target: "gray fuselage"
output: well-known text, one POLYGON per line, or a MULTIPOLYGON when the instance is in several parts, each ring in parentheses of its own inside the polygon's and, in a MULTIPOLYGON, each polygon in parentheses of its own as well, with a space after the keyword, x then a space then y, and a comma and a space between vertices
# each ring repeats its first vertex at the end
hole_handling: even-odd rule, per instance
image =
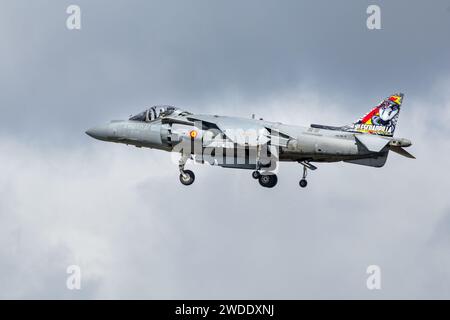
MULTIPOLYGON (((106 125, 94 128, 87 131, 90 136, 101 140, 157 149, 168 151, 174 151, 174 147, 184 139, 196 140, 205 148, 204 135, 200 134, 194 139, 188 135, 193 130, 205 130, 200 123, 215 123, 214 127, 219 129, 223 132, 238 128, 242 131, 247 132, 252 130, 256 131, 264 128, 278 132, 285 138, 286 142, 279 147, 279 161, 306 161, 325 162, 348 161, 363 159, 374 159, 372 166, 382 166, 385 162, 388 151, 386 147, 374 152, 369 150, 359 143, 356 137, 363 134, 335 130, 289 125, 261 120, 232 117, 227 117, 203 115, 172 117, 172 121, 168 123, 162 119, 146 122, 129 120, 121 121, 112 121, 106 125)), ((378 139, 387 139, 382 136, 378 139)), ((191 154, 197 154, 194 150, 191 154)), ((232 141, 234 146, 238 145, 232 141)))

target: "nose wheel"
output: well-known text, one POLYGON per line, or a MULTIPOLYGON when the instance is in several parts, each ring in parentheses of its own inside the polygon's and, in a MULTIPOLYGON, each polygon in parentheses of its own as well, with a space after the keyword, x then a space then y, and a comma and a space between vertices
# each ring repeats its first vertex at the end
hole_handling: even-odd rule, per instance
POLYGON ((195 174, 190 170, 185 170, 185 165, 187 161, 190 157, 190 155, 182 155, 182 156, 179 161, 179 166, 180 174, 179 178, 181 183, 186 186, 188 186, 194 183, 195 179, 195 174))
POLYGON ((188 170, 183 170, 180 174, 180 181, 183 185, 188 186, 195 182, 195 175, 192 171, 188 170))

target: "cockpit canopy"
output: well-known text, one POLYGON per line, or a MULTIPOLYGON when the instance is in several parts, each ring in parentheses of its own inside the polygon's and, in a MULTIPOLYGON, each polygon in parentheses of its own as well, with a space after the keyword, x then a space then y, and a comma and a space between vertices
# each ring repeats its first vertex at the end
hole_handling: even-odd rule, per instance
POLYGON ((183 113, 182 111, 173 106, 161 105, 157 105, 159 106, 154 106, 136 115, 131 117, 129 120, 137 121, 148 122, 156 120, 160 118, 166 117, 174 113, 178 113, 179 114, 183 113))

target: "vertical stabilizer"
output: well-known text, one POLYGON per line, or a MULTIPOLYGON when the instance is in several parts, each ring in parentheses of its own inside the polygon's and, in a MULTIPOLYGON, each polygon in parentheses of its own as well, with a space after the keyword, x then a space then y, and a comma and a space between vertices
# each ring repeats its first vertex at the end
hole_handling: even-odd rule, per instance
POLYGON ((401 106, 404 96, 401 92, 390 96, 385 99, 368 113, 350 126, 351 129, 358 132, 388 136, 393 136, 398 120, 401 106))

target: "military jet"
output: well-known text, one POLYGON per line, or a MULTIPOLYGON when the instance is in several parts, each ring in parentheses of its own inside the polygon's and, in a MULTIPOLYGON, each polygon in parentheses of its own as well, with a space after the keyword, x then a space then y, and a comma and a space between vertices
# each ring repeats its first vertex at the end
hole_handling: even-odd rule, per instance
POLYGON ((186 170, 185 166, 188 160, 229 168, 253 170, 252 177, 257 180, 262 187, 273 188, 278 182, 277 174, 279 162, 298 162, 303 168, 303 175, 299 182, 300 187, 304 188, 308 185, 306 179, 308 171, 318 169, 314 163, 343 161, 349 163, 373 167, 383 167, 386 161, 390 150, 408 158, 415 158, 403 148, 411 146, 411 140, 393 137, 404 95, 398 92, 383 100, 368 113, 352 124, 341 126, 335 126, 312 124, 308 127, 290 125, 258 119, 227 116, 196 114, 171 106, 154 106, 126 120, 117 120, 87 130, 86 134, 99 140, 180 153, 179 166, 181 184, 188 186, 194 182, 195 176, 191 170, 186 170))

